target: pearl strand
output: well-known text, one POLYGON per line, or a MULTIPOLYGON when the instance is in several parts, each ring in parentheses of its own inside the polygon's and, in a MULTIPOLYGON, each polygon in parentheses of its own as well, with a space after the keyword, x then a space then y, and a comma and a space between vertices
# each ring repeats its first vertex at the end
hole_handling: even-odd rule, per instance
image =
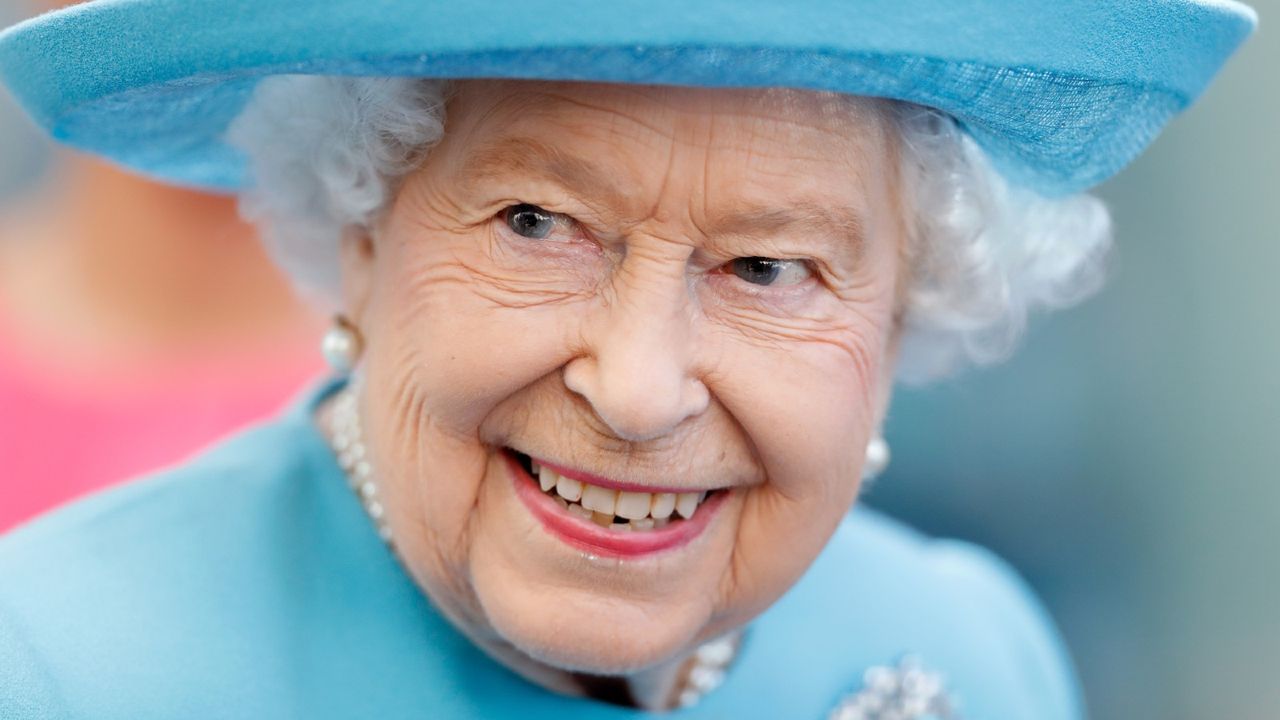
POLYGON ((349 385, 337 393, 332 401, 329 425, 332 446, 337 455, 338 464, 347 476, 348 483, 359 499, 366 513, 373 522, 379 535, 384 542, 392 543, 391 531, 385 519, 385 509, 379 498, 377 486, 374 480, 372 467, 364 441, 356 393, 353 387, 349 385))
POLYGON ((692 664, 684 678, 677 700, 678 707, 687 708, 697 704, 703 697, 723 684, 728 670, 737 654, 738 642, 734 636, 728 635, 709 641, 698 647, 692 658, 692 664))

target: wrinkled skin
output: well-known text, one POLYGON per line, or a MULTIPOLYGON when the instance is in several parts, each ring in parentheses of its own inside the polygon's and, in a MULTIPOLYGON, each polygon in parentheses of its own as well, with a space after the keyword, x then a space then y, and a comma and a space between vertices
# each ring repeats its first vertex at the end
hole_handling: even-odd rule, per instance
POLYGON ((445 136, 401 187, 389 211, 371 231, 349 233, 343 248, 345 309, 366 340, 362 405, 374 465, 396 544, 406 567, 439 608, 486 650, 536 682, 570 693, 563 669, 634 676, 668 671, 699 642, 742 626, 778 598, 808 568, 856 497, 866 443, 881 419, 890 389, 904 231, 898 194, 896 136, 882 104, 797 91, 687 89, 562 83, 474 81, 459 83, 449 102, 445 136), (603 475, 648 484, 730 486, 734 491, 702 536, 681 548, 638 559, 595 558, 551 535, 516 497, 503 446, 603 475), (502 211, 523 202, 561 214, 547 238, 518 235, 502 211), (793 258, 782 283, 756 285, 731 271, 734 257, 793 258))

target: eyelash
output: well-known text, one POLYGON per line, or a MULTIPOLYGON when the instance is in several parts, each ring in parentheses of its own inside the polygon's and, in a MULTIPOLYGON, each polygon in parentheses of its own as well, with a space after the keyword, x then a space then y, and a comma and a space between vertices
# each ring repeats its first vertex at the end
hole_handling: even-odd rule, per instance
POLYGON ((538 206, 527 203, 518 203, 506 207, 498 213, 497 219, 507 225, 508 229, 519 237, 531 240, 545 240, 558 226, 569 225, 574 227, 578 225, 577 221, 565 214, 548 211, 538 206), (516 230, 514 221, 516 217, 521 215, 550 220, 555 224, 547 231, 547 235, 539 237, 531 237, 516 230))
MULTIPOLYGON (((746 256, 733 259, 715 269, 716 274, 735 277, 753 293, 780 292, 791 294, 811 280, 815 279, 818 273, 810 260, 795 258, 773 258, 758 256, 746 256), (773 272, 771 280, 788 271, 793 274, 798 267, 806 276, 785 285, 777 286, 771 284, 755 283, 742 276, 749 273, 773 272)), ((536 205, 521 202, 503 208, 494 219, 504 224, 511 233, 523 239, 540 242, 548 239, 558 226, 568 225, 572 227, 579 227, 578 221, 567 214, 553 212, 536 205), (527 224, 531 220, 535 222, 549 220, 555 223, 543 236, 526 235, 515 228, 516 223, 527 224), (526 216, 524 220, 516 221, 517 216, 526 216)))

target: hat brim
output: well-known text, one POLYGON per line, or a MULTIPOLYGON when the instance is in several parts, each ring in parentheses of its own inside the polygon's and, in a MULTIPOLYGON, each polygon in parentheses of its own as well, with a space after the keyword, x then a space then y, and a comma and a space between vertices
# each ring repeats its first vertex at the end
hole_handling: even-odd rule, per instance
POLYGON ((572 80, 721 87, 793 87, 900 99, 938 108, 957 118, 1012 180, 1051 195, 1083 190, 1113 175, 1144 149, 1171 117, 1190 104, 1257 23, 1252 10, 1232 0, 1168 0, 1148 3, 1129 0, 726 0, 453 0, 98 0, 22 23, 0 34, 0 74, 32 116, 56 138, 168 182, 219 190, 235 190, 245 182, 244 159, 222 141, 223 134, 263 76, 281 73, 572 80))

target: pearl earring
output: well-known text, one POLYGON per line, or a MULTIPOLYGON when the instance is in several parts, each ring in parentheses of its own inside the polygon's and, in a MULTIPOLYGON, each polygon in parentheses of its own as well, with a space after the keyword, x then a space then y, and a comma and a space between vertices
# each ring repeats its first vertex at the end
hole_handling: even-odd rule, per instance
POLYGON ((343 315, 336 315, 331 326, 322 338, 321 350, 324 357, 333 370, 340 375, 349 375, 358 361, 363 350, 363 344, 357 329, 343 315))
POLYGON ((886 469, 890 460, 890 452, 888 444, 882 435, 877 434, 870 439, 867 446, 862 474, 864 482, 873 479, 886 469))

